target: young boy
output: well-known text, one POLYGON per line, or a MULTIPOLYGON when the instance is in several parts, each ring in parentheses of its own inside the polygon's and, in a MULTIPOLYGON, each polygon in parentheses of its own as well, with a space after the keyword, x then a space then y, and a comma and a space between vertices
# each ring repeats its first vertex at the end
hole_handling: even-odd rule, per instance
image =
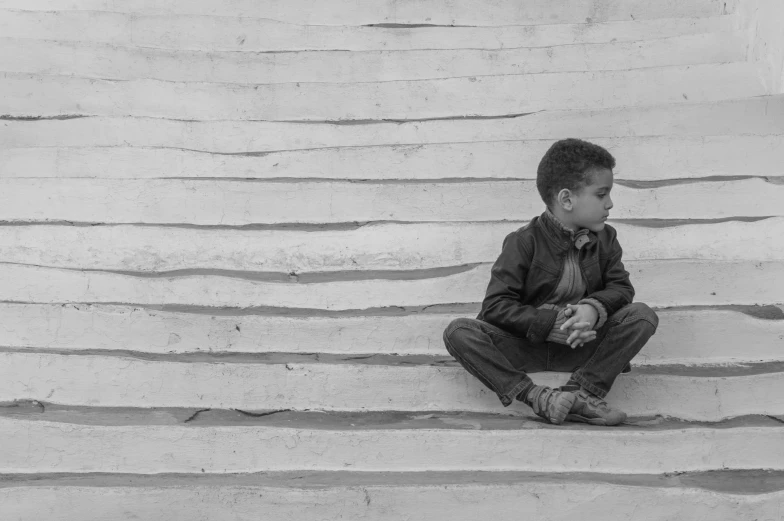
POLYGON ((601 425, 616 425, 626 420, 626 414, 603 401, 618 374, 629 370, 629 363, 654 333, 658 324, 658 317, 646 304, 632 302, 634 290, 621 260, 622 250, 616 238, 616 231, 605 223, 613 204, 611 198, 615 160, 609 152, 600 146, 577 139, 566 139, 554 143, 541 160, 537 172, 537 188, 547 208, 543 214, 505 238, 501 254, 493 266, 487 292, 477 319, 455 319, 443 332, 446 348, 464 368, 497 394, 505 407, 516 399, 529 405, 536 414, 554 424, 560 424, 565 420, 601 425), (541 371, 572 371, 569 382, 558 389, 535 385, 526 373, 541 371))

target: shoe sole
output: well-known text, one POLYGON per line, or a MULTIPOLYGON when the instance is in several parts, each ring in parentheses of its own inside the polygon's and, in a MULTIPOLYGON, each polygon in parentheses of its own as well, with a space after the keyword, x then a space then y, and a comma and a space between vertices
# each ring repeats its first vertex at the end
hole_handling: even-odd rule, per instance
POLYGON ((567 421, 577 422, 600 426, 614 426, 618 425, 622 423, 626 420, 626 415, 624 415, 617 421, 609 421, 603 418, 589 418, 577 415, 568 414, 565 419, 567 421))

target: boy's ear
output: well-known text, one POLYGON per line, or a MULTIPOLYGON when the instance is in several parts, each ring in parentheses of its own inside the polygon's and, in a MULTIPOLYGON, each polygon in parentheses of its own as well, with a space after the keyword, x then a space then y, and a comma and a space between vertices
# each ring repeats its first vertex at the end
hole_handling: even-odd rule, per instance
POLYGON ((563 189, 556 195, 556 203, 566 211, 571 211, 573 205, 572 198, 572 192, 568 189, 563 189))

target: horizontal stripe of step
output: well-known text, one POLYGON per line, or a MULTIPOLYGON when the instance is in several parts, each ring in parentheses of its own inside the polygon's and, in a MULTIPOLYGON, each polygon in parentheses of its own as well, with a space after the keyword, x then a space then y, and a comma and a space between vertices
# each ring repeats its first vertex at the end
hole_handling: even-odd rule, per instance
MULTIPOLYGON (((23 178, 235 178, 258 179, 304 178, 321 179, 429 179, 462 178, 485 179, 535 178, 539 162, 554 141, 548 140, 492 141, 441 144, 388 145, 364 147, 342 147, 273 152, 254 152, 228 155, 176 148, 87 147, 83 148, 61 148, 51 147, 6 149, 0 161, 0 176, 23 178)), ((617 160, 616 178, 628 180, 657 180, 732 175, 784 176, 784 134, 768 136, 594 138, 590 141, 608 149, 617 160)))
MULTIPOLYGON (((436 269, 496 261, 505 236, 528 223, 520 222, 398 224, 368 225, 353 229, 315 231, 293 230, 266 230, 119 225, 113 226, 72 226, 62 225, 0 226, 0 257, 3 262, 61 268, 121 271, 136 274, 187 275, 180 270, 219 270, 241 276, 241 272, 277 274, 285 280, 293 274, 301 281, 313 281, 334 274, 332 278, 406 277, 407 273, 395 273, 391 271, 436 269), (369 270, 389 271, 385 274, 362 273, 369 270)), ((784 235, 784 217, 747 221, 729 221, 659 227, 635 224, 613 223, 624 251, 624 260, 697 259, 716 261, 783 261, 784 253, 777 240, 784 235)))
MULTIPOLYGON (((674 424, 666 428, 646 427, 586 428, 570 423, 559 427, 515 417, 516 428, 500 430, 473 430, 460 424, 438 429, 397 428, 395 424, 344 428, 264 426, 127 425, 84 425, 55 421, 0 418, 0 433, 7 440, 0 448, 0 465, 4 473, 65 473, 104 472, 137 474, 170 472, 217 473, 306 470, 399 471, 497 471, 586 472, 625 474, 656 474, 671 472, 763 468, 780 471, 784 466, 784 451, 780 442, 782 427, 777 421, 741 423, 735 426, 674 424)), ((126 418, 136 413, 126 411, 126 418)))
MULTIPOLYGON (((513 180, 405 183, 294 180, 261 182, 234 180, 117 180, 95 179, 8 179, 0 179, 0 220, 15 222, 67 221, 97 223, 124 223, 222 225, 229 226, 286 223, 336 223, 382 221, 477 221, 526 220, 541 213, 543 204, 534 182, 513 180)), ((784 185, 778 177, 768 180, 759 178, 741 179, 714 180, 635 187, 616 183, 612 193, 614 219, 703 219, 784 216, 784 185)))
MULTIPOLYGON (((451 356, 443 351, 436 355, 364 354, 349 354, 270 352, 252 353, 234 352, 228 353, 202 352, 176 353, 150 353, 122 350, 83 350, 40 348, 15 348, 1 347, 0 352, 5 353, 31 355, 114 357, 126 358, 151 362, 191 364, 210 364, 285 365, 290 368, 294 365, 350 366, 397 367, 414 367, 460 368, 460 364, 451 356)), ((661 375, 687 377, 744 377, 778 373, 784 370, 784 361, 780 360, 765 362, 743 362, 737 363, 707 359, 687 365, 666 360, 661 361, 657 364, 638 364, 635 358, 635 372, 637 376, 661 375)), ((560 381, 560 377, 556 374, 547 381, 560 381)))
MULTIPOLYGON (((111 303, 147 305, 178 305, 245 308, 250 307, 265 307, 332 310, 352 310, 396 306, 429 306, 437 304, 473 303, 483 299, 490 274, 490 265, 482 264, 455 274, 410 280, 378 279, 309 283, 274 282, 255 280, 251 277, 198 274, 164 277, 141 277, 122 274, 0 264, 0 301, 30 303, 111 303)), ((784 263, 752 261, 722 262, 683 260, 631 261, 625 264, 636 289, 636 299, 654 307, 701 305, 753 305, 781 303, 784 292, 784 263)))
MULTIPOLYGON (((760 136, 784 134, 784 95, 706 103, 675 104, 592 111, 546 111, 523 116, 488 119, 463 119, 399 122, 354 122, 350 124, 297 123, 244 121, 182 121, 132 117, 91 117, 60 120, 5 120, 0 127, 0 140, 7 148, 40 147, 163 147, 222 153, 251 153, 327 147, 350 147, 439 143, 463 143, 510 140, 554 140, 569 136, 590 139, 624 137, 632 139, 645 136, 677 136, 703 139, 707 136, 751 134, 760 136)), ((522 166, 516 177, 526 171, 522 166)), ((177 166, 167 162, 167 169, 177 166)), ((260 155, 258 165, 265 164, 260 155)), ((523 165, 527 155, 521 154, 523 165)))
POLYGON ((536 0, 523 6, 511 0, 497 1, 491 6, 480 6, 469 0, 440 0, 426 4, 412 3, 401 4, 392 0, 374 0, 358 4, 350 0, 332 0, 315 3, 309 0, 290 0, 283 4, 274 0, 255 1, 209 0, 169 0, 152 4, 143 0, 119 2, 112 0, 81 0, 65 5, 61 2, 49 0, 4 0, 2 7, 8 9, 41 10, 45 11, 66 10, 87 10, 153 14, 183 14, 269 18, 290 23, 320 25, 357 25, 383 23, 403 24, 466 25, 496 25, 554 23, 595 22, 616 20, 712 16, 731 13, 734 7, 733 3, 723 5, 715 0, 691 0, 687 2, 668 0, 653 3, 642 0, 630 0, 597 8, 591 0, 536 0))
POLYGON ((685 103, 689 100, 703 102, 764 95, 766 91, 757 79, 753 62, 640 69, 636 70, 476 77, 433 80, 363 83, 307 83, 255 85, 163 82, 154 80, 110 81, 54 76, 0 73, 0 114, 15 116, 42 116, 83 115, 116 116, 134 115, 182 119, 319 120, 451 117, 506 114, 546 110, 611 108, 639 104, 685 103))
POLYGON ((506 486, 513 487, 543 485, 547 486, 591 484, 622 487, 628 492, 641 488, 666 490, 671 489, 712 492, 735 495, 732 499, 736 501, 743 495, 752 497, 782 491, 784 487, 784 476, 781 471, 744 469, 683 472, 667 474, 613 474, 594 472, 574 472, 552 473, 517 471, 472 472, 454 471, 394 472, 312 471, 285 471, 254 473, 209 474, 203 473, 133 474, 111 473, 66 473, 0 474, 0 489, 75 488, 93 489, 110 488, 121 489, 188 487, 262 487, 281 490, 291 489, 326 488, 340 489, 352 487, 395 488, 440 486, 468 489, 472 486, 481 487, 506 486))
MULTIPOLYGON (((505 410, 496 395, 462 368, 453 366, 304 363, 243 363, 190 361, 183 356, 180 362, 148 360, 114 355, 2 352, 0 356, 0 401, 25 400, 55 401, 62 404, 116 407, 172 407, 233 408, 247 410, 311 409, 344 411, 431 410, 501 413, 527 410, 526 406, 517 403, 505 410)), ((697 421, 715 421, 747 414, 784 415, 784 372, 732 375, 733 368, 706 368, 672 367, 664 374, 637 371, 618 377, 607 400, 632 416, 662 415, 697 421)), ((569 374, 546 372, 531 375, 535 382, 551 386, 563 385, 569 374)), ((753 371, 764 371, 768 365, 752 366, 753 371)), ((768 367, 777 371, 781 364, 772 362, 768 367)))
POLYGON ((0 71, 34 74, 70 75, 88 78, 115 80, 154 79, 171 81, 261 84, 295 82, 332 82, 336 83, 431 79, 456 77, 608 70, 624 70, 649 67, 733 62, 745 60, 745 51, 739 37, 731 33, 710 33, 645 41, 493 50, 437 50, 352 52, 342 51, 324 52, 258 53, 208 52, 122 47, 108 45, 6 38, 0 38, 0 45, 6 50, 0 58, 0 71))
POLYGON ((143 14, 125 14, 90 11, 63 11, 47 12, 0 10, 0 32, 7 37, 75 42, 85 42, 179 50, 254 52, 348 50, 358 51, 379 50, 458 49, 505 49, 509 48, 638 41, 707 33, 732 31, 737 29, 733 15, 702 18, 675 18, 588 23, 584 19, 572 24, 524 25, 508 25, 493 27, 441 27, 435 26, 403 27, 302 25, 288 24, 264 18, 212 17, 180 15, 150 15, 148 7, 143 14))
POLYGON ((322 472, 300 471, 261 474, 134 476, 103 474, 80 477, 74 474, 62 475, 0 476, 8 484, 0 489, 0 499, 7 514, 17 521, 55 521, 120 519, 133 517, 150 521, 169 521, 173 519, 230 519, 242 513, 262 512, 278 521, 343 518, 388 520, 419 519, 425 515, 458 521, 479 519, 492 512, 536 513, 538 521, 562 520, 579 512, 580 520, 604 519, 610 510, 614 516, 649 520, 692 519, 775 519, 784 500, 779 483, 781 473, 769 471, 727 471, 704 473, 685 473, 674 476, 611 476, 595 473, 548 474, 505 472, 322 472), (736 495, 734 487, 742 487, 745 481, 773 485, 776 489, 763 495, 755 491, 750 495, 736 495), (727 482, 729 490, 715 492, 701 486, 704 480, 727 482))
MULTIPOLYGON (((0 304, 0 345, 15 348, 39 348, 69 350, 113 350, 160 354, 205 352, 216 353, 325 353, 361 356, 383 354, 446 356, 442 333, 451 320, 458 317, 475 318, 477 310, 459 310, 443 314, 418 314, 398 316, 298 317, 251 315, 231 315, 231 310, 205 310, 200 313, 176 312, 125 306, 0 304)), ((774 307, 748 311, 767 311, 768 320, 740 312, 720 309, 692 310, 657 310, 660 321, 657 331, 634 361, 635 366, 642 364, 679 363, 683 364, 734 363, 782 360, 781 341, 784 337, 784 312, 774 307)))
MULTIPOLYGON (((32 400, 20 400, 11 402, 0 402, 0 419, 88 426, 164 426, 202 428, 220 427, 227 428, 282 428, 336 431, 448 431, 467 430, 491 432, 548 429, 589 432, 609 429, 570 421, 558 426, 552 425, 537 416, 529 409, 504 414, 460 411, 371 411, 325 411, 321 410, 301 411, 281 409, 247 411, 239 409, 166 407, 151 407, 147 408, 123 407, 79 406, 32 400)), ((780 428, 781 420, 778 416, 747 415, 716 422, 686 422, 682 420, 649 415, 644 417, 631 417, 610 432, 649 432, 678 430, 682 432, 693 429, 780 428)), ((605 480, 613 477, 604 475, 605 480)))

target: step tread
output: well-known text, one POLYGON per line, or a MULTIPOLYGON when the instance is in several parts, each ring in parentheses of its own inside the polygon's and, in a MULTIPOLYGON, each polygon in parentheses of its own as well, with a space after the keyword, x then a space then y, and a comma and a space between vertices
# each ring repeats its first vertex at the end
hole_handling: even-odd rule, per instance
MULTIPOLYGON (((397 277, 360 280, 323 280, 313 284, 256 280, 252 277, 228 277, 221 273, 158 277, 135 276, 109 272, 97 272, 5 264, 0 264, 1 300, 5 302, 51 304, 77 303, 118 304, 149 306, 190 306, 280 308, 339 311, 358 310, 399 306, 406 307, 476 303, 484 297, 491 267, 489 263, 462 267, 455 273, 432 273, 430 277, 417 277, 407 280, 397 277)), ((637 291, 636 299, 653 307, 701 305, 756 305, 779 304, 784 293, 784 261, 714 261, 682 260, 630 261, 625 264, 637 291)))
MULTIPOLYGON (((195 179, 73 179, 8 178, 0 180, 0 219, 11 222, 70 221, 84 223, 139 224, 182 224, 236 226, 263 224, 336 224, 358 222, 480 222, 527 219, 542 212, 543 203, 533 180, 430 181, 426 182, 390 181, 359 182, 290 179, 270 181, 195 179)), ((780 202, 784 197, 784 184, 779 177, 753 178, 717 177, 684 182, 676 180, 653 187, 616 183, 612 194, 624 203, 612 212, 613 219, 707 219, 784 216, 780 202), (710 205, 694 205, 694 200, 712 200, 710 205)))
MULTIPOLYGON (((288 229, 266 230, 125 225, 80 227, 44 224, 33 226, 0 226, 0 257, 3 263, 35 265, 40 267, 121 272, 129 275, 169 277, 201 274, 284 282, 309 282, 382 278, 427 278, 460 272, 468 264, 495 262, 506 235, 526 225, 529 221, 501 221, 497 222, 407 223, 371 224, 351 229, 304 230, 288 229), (427 272, 434 269, 445 269, 453 271, 427 272)), ((650 226, 660 222, 644 221, 626 222, 609 219, 623 246, 623 261, 663 259, 701 259, 719 262, 745 260, 765 261, 784 260, 784 250, 775 239, 784 235, 784 217, 771 217, 747 222, 741 220, 685 224, 690 221, 676 221, 674 226, 650 226)))
MULTIPOLYGON (((241 364, 329 366, 334 365, 362 365, 396 367, 428 366, 437 367, 461 367, 444 349, 444 355, 410 354, 354 353, 349 354, 329 353, 254 352, 227 352, 151 353, 139 351, 111 349, 68 349, 43 347, 14 347, 0 346, 0 353, 123 358, 152 362, 199 364, 241 364)), ((727 378, 780 373, 784 373, 784 360, 722 362, 714 362, 708 357, 700 363, 685 364, 679 363, 633 363, 632 375, 636 374, 707 378, 727 378)), ((559 376, 567 373, 553 372, 559 376)))
POLYGON ((732 31, 737 29, 734 16, 716 16, 704 18, 672 18, 591 23, 553 24, 529 26, 475 27, 427 27, 393 28, 354 26, 307 26, 283 23, 265 19, 176 15, 126 14, 90 11, 86 12, 64 11, 45 12, 2 10, 0 14, 0 25, 5 35, 32 40, 39 39, 104 43, 164 49, 277 53, 295 51, 373 50, 478 49, 494 50, 508 48, 625 41, 630 42, 658 38, 732 31))
POLYGON ((394 411, 372 412, 270 410, 244 411, 234 409, 205 409, 162 407, 143 408, 131 407, 74 406, 30 400, 20 400, 12 402, 0 402, 0 418, 79 425, 100 426, 166 426, 209 427, 254 427, 343 431, 472 430, 499 431, 543 429, 558 431, 629 432, 646 432, 697 429, 717 430, 752 427, 784 428, 784 416, 766 415, 754 415, 740 416, 715 422, 687 421, 660 416, 645 416, 631 417, 623 424, 611 429, 579 423, 567 422, 558 426, 549 424, 529 411, 505 414, 441 411, 394 411))
POLYGON ((244 84, 305 82, 358 82, 429 79, 509 74, 636 69, 651 67, 739 61, 745 58, 745 50, 739 35, 727 31, 638 41, 491 50, 462 49, 448 50, 364 51, 298 51, 282 54, 270 54, 153 49, 146 47, 115 46, 103 43, 44 41, 15 38, 0 38, 0 44, 6 51, 0 58, 0 71, 37 74, 61 74, 108 80, 156 79, 168 81, 222 82, 244 84))
POLYGON ((482 141, 561 139, 566 134, 585 139, 622 137, 634 140, 645 136, 702 138, 706 136, 784 135, 784 94, 717 102, 649 105, 603 110, 561 110, 543 111, 524 115, 496 114, 494 118, 455 118, 444 120, 379 121, 311 122, 274 122, 231 120, 213 121, 188 121, 132 116, 24 120, 7 118, 0 127, 0 139, 10 147, 163 147, 231 154, 310 149, 316 148, 459 143, 482 141))
POLYGON ((294 470, 415 471, 438 470, 520 470, 542 472, 605 472, 613 474, 632 474, 755 468, 784 469, 784 449, 781 444, 784 421, 769 417, 743 418, 728 423, 662 427, 633 425, 617 428, 554 425, 517 418, 518 429, 477 429, 454 418, 447 418, 449 428, 367 428, 348 425, 341 428, 308 425, 252 425, 128 424, 127 417, 135 415, 126 412, 123 425, 81 424, 33 419, 34 414, 20 417, 0 416, 0 433, 9 441, 0 446, 0 470, 7 473, 72 472, 150 473, 247 472, 294 470))
MULTIPOLYGON (((178 179, 266 180, 271 181, 296 180, 429 181, 535 179, 537 165, 554 140, 483 140, 453 143, 332 147, 279 151, 252 151, 228 154, 169 147, 96 146, 89 147, 31 147, 7 148, 0 163, 0 176, 17 178, 178 179)), ((780 165, 784 159, 784 133, 771 135, 630 137, 622 138, 591 138, 592 143, 608 148, 616 159, 615 180, 622 182, 651 182, 678 179, 696 179, 721 176, 781 176, 780 165)))
MULTIPOLYGON (((453 318, 475 318, 480 304, 444 306, 426 309, 385 308, 358 313, 303 312, 296 316, 286 310, 247 308, 141 307, 92 304, 18 304, 0 303, 0 345, 9 348, 39 348, 69 350, 98 349, 174 354, 205 351, 215 353, 263 353, 267 352, 355 354, 445 355, 442 333, 453 318)), ((780 344, 784 329, 784 306, 711 306, 655 309, 661 322, 658 330, 634 361, 634 366, 666 363, 696 364, 774 361, 782 358, 780 344)))
POLYGON ((214 1, 171 0, 154 4, 140 0, 121 2, 101 0, 83 0, 66 4, 49 0, 6 0, 3 6, 9 9, 21 9, 35 11, 88 11, 121 12, 135 14, 190 14, 208 17, 241 17, 274 19, 282 22, 312 25, 351 25, 388 24, 392 26, 404 25, 486 26, 545 23, 594 22, 635 19, 651 19, 673 17, 707 17, 732 13, 735 6, 731 3, 722 5, 714 0, 692 0, 688 2, 669 0, 652 3, 645 0, 631 0, 610 4, 598 10, 593 0, 540 0, 526 3, 522 8, 516 1, 495 1, 492 6, 481 7, 469 0, 441 0, 424 3, 400 3, 393 0, 373 0, 358 4, 350 0, 336 0, 314 3, 308 0, 291 0, 283 4, 272 0, 250 2, 231 0, 214 1))
MULTIPOLYGON (((7 401, 23 399, 50 400, 74 405, 191 407, 212 408, 377 411, 399 410, 424 411, 441 410, 491 412, 504 410, 496 396, 462 368, 417 365, 391 366, 348 364, 306 364, 182 363, 150 361, 112 356, 41 354, 43 353, 0 353, 0 380, 5 382, 0 388, 0 399, 7 401)), ((784 387, 784 373, 778 372, 728 377, 717 371, 718 376, 694 377, 634 372, 618 377, 607 399, 631 415, 664 414, 690 420, 713 421, 745 414, 782 414, 784 407, 780 392, 784 387)), ((563 385, 569 377, 566 373, 544 373, 531 374, 534 382, 551 386, 563 385)), ((508 410, 526 409, 520 403, 508 410)))
POLYGON ((765 95, 766 91, 756 74, 755 64, 747 62, 649 68, 633 70, 494 76, 425 80, 360 83, 297 83, 252 85, 169 82, 154 80, 108 81, 58 76, 0 73, 0 113, 18 117, 57 117, 69 115, 132 115, 194 120, 236 119, 255 120, 300 121, 436 118, 526 113, 549 109, 616 108, 625 106, 724 100, 765 95), (583 85, 582 89, 573 89, 575 83, 583 85))
POLYGON ((0 488, 32 487, 151 488, 162 489, 173 487, 255 487, 295 489, 308 488, 430 486, 460 485, 475 487, 499 485, 510 486, 533 484, 559 484, 565 486, 576 484, 603 484, 636 487, 675 488, 695 488, 728 494, 749 495, 767 494, 784 490, 784 471, 757 469, 742 470, 724 470, 662 474, 628 474, 618 475, 602 473, 578 472, 548 473, 517 471, 426 471, 418 472, 278 471, 254 473, 208 474, 167 473, 155 474, 90 473, 80 474, 58 473, 22 474, 0 474, 0 488))
MULTIPOLYGON (((116 415, 120 425, 68 423, 64 421, 34 420, 35 413, 18 417, 0 416, 0 434, 9 441, 0 447, 0 470, 7 473, 70 472, 114 472, 147 474, 159 472, 253 472, 283 470, 423 471, 430 470, 519 470, 543 472, 605 472, 613 474, 632 474, 755 468, 784 469, 784 449, 781 444, 784 421, 767 417, 742 418, 725 423, 660 428, 635 425, 618 428, 549 425, 541 421, 516 420, 518 428, 477 430, 459 418, 445 418, 449 428, 370 428, 345 425, 341 428, 308 425, 223 425, 157 424, 128 424, 127 418, 137 414, 116 415)), ((424 420, 435 425, 435 417, 424 420)))

